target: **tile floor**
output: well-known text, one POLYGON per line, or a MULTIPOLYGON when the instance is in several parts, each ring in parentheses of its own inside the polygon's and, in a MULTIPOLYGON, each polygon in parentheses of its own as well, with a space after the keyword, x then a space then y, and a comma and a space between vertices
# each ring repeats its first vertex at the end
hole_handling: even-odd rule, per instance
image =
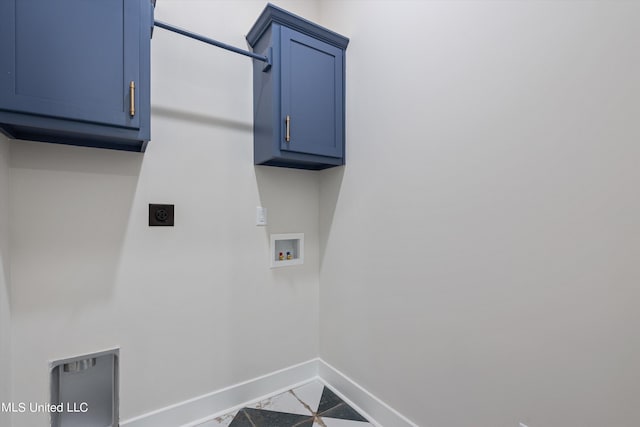
POLYGON ((374 427, 365 418, 336 395, 319 381, 312 382, 266 399, 199 425, 196 427, 374 427))

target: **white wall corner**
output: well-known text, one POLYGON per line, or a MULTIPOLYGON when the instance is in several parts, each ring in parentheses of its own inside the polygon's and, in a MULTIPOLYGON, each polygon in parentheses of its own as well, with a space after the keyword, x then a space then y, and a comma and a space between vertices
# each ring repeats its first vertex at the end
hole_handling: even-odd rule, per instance
MULTIPOLYGON (((11 322, 10 299, 9 248, 9 191, 10 169, 10 147, 9 142, 4 135, 0 133, 0 402, 12 402, 11 359, 11 322)), ((0 426, 12 425, 10 411, 0 411, 0 426)))

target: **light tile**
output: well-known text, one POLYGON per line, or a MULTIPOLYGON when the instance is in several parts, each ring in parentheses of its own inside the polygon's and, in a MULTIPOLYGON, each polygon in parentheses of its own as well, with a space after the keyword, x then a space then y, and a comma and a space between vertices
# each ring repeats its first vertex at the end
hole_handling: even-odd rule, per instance
MULTIPOLYGON (((322 418, 323 421, 326 427, 373 427, 373 425, 367 422, 336 419, 326 418, 322 418)), ((314 422, 313 427, 322 427, 320 423, 314 422)))
POLYGON ((295 396, 311 408, 312 411, 317 411, 320 402, 324 387, 324 384, 319 381, 315 380, 311 382, 302 386, 292 389, 295 396))

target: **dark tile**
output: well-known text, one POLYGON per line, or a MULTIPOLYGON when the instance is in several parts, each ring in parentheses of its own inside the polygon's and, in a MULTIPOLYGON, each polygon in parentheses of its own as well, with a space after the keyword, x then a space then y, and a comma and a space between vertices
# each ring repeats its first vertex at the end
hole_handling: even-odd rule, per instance
POLYGON ((252 423, 251 423, 243 409, 238 412, 229 425, 229 427, 253 427, 252 423))
POLYGON ((317 414, 322 418, 334 418, 348 420, 357 421, 361 421, 368 422, 365 418, 344 402, 339 405, 332 408, 324 412, 317 414))
POLYGON ((342 399, 341 399, 334 393, 330 389, 325 386, 323 391, 317 412, 318 413, 324 412, 340 404, 344 403, 342 399))
MULTIPOLYGON (((257 409, 248 408, 244 408, 243 411, 245 414, 253 424, 247 424, 252 426, 259 427, 311 427, 313 424, 313 417, 309 416, 257 409)), ((244 424, 239 424, 238 427, 244 427, 244 424)), ((233 423, 229 427, 236 427, 233 423)))
POLYGON ((310 418, 309 420, 301 422, 301 423, 295 425, 294 427, 313 427, 314 422, 314 418, 310 418))

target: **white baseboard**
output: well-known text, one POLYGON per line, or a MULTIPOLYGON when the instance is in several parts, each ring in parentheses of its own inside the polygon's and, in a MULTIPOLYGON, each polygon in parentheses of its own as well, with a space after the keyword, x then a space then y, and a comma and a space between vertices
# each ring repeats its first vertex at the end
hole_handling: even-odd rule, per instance
POLYGON ((418 426, 329 364, 317 358, 250 380, 182 402, 121 422, 120 427, 187 427, 192 426, 239 408, 273 394, 293 388, 316 379, 322 381, 348 403, 379 427, 418 427, 418 426))
POLYGON ((288 389, 294 385, 306 382, 313 378, 317 377, 318 359, 312 360, 299 364, 247 381, 228 387, 133 418, 120 423, 120 427, 176 427, 191 423, 196 420, 203 419, 231 408, 250 402, 258 400, 263 396, 272 394, 275 390, 288 389))

